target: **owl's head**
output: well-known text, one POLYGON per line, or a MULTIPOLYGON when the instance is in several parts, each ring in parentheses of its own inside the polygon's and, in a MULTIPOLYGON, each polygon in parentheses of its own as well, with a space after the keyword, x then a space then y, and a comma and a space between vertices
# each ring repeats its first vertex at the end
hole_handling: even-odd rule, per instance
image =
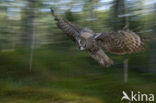
POLYGON ((81 50, 83 50, 87 49, 88 44, 89 46, 89 40, 88 42, 89 38, 90 38, 94 35, 93 34, 88 32, 84 32, 79 35, 78 36, 76 39, 78 48, 81 50))

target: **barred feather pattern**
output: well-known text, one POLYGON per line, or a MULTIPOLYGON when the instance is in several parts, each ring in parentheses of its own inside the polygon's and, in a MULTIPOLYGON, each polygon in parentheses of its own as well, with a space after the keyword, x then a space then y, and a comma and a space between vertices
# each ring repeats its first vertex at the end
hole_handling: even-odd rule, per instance
POLYGON ((66 20, 59 18, 56 16, 55 15, 53 9, 51 9, 51 12, 54 17, 55 21, 57 21, 57 26, 73 40, 77 42, 78 45, 81 49, 83 46, 83 50, 85 50, 85 49, 89 52, 90 56, 102 65, 106 67, 108 67, 113 64, 113 61, 107 56, 103 50, 103 49, 115 54, 128 54, 134 52, 139 52, 145 50, 144 45, 140 37, 135 33, 127 29, 124 29, 116 32, 112 32, 98 33, 96 34, 91 30, 87 28, 82 28, 66 20))
POLYGON ((134 52, 139 52, 144 50, 144 48, 145 50, 144 45, 140 37, 135 33, 131 31, 127 31, 121 30, 122 31, 115 32, 111 32, 103 33, 98 37, 96 39, 97 42, 99 46, 100 46, 106 50, 112 53, 117 54, 128 54, 134 52))
POLYGON ((101 48, 99 49, 95 52, 93 52, 89 51, 90 56, 95 60, 99 62, 98 63, 106 67, 108 67, 112 65, 113 64, 113 60, 108 57, 101 48))
POLYGON ((70 22, 66 20, 62 19, 58 19, 57 22, 57 26, 65 33, 74 40, 76 39, 74 38, 78 35, 79 35, 80 32, 82 28, 74 24, 73 24, 70 22))

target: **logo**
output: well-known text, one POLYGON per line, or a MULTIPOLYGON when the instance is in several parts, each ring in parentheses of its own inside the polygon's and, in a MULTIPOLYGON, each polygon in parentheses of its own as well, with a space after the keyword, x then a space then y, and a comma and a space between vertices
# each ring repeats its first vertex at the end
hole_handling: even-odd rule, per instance
POLYGON ((133 91, 132 90, 130 95, 129 95, 124 91, 122 92, 123 96, 121 99, 121 101, 127 100, 130 101, 140 101, 141 102, 146 101, 153 102, 154 100, 154 94, 143 94, 140 92, 139 91, 136 93, 133 91))

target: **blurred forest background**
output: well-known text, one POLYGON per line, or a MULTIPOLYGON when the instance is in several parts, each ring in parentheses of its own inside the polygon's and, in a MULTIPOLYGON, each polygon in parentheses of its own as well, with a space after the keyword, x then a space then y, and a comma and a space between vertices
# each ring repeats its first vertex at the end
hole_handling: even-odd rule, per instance
POLYGON ((156 0, 0 0, 0 103, 120 103, 123 90, 127 92, 134 91, 139 91, 143 93, 151 93, 156 94, 156 54, 155 56, 156 48, 156 6, 156 0), (147 50, 141 53, 119 56, 109 54, 114 59, 115 63, 112 67, 108 68, 101 66, 88 56, 87 52, 78 50, 75 45, 62 31, 58 29, 50 13, 50 8, 53 7, 57 15, 83 27, 88 27, 96 32, 100 32, 113 31, 121 29, 129 22, 130 29, 142 37, 145 38, 147 50), (129 61, 128 82, 124 84, 123 62, 126 57, 129 61))

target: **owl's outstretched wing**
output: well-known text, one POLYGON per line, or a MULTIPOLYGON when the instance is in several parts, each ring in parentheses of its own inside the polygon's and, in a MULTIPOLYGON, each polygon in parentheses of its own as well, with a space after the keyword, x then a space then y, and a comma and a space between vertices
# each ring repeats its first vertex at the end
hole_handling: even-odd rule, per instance
POLYGON ((82 28, 77 25, 73 24, 70 22, 64 19, 57 17, 54 13, 54 11, 51 7, 51 12, 53 17, 54 15, 54 19, 57 23, 57 25, 64 33, 68 34, 66 35, 68 36, 73 40, 75 40, 75 37, 81 32, 82 28))
POLYGON ((131 31, 127 30, 120 30, 122 31, 114 32, 110 32, 100 33, 95 36, 96 41, 99 46, 108 51, 115 54, 128 54, 134 52, 139 52, 144 50, 144 48, 145 50, 144 45, 140 37, 141 36, 139 36, 135 33, 131 31))
MULTIPOLYGON (((53 9, 51 7, 51 13, 54 18, 54 19, 57 23, 57 25, 63 32, 67 34, 67 36, 69 36, 72 40, 76 41, 76 37, 80 34, 84 33, 84 32, 91 35, 88 35, 90 36, 94 34, 94 33, 91 29, 87 28, 84 28, 70 22, 70 21, 60 18, 56 16, 53 9)), ((83 35, 87 37, 89 37, 87 35, 83 35)))

